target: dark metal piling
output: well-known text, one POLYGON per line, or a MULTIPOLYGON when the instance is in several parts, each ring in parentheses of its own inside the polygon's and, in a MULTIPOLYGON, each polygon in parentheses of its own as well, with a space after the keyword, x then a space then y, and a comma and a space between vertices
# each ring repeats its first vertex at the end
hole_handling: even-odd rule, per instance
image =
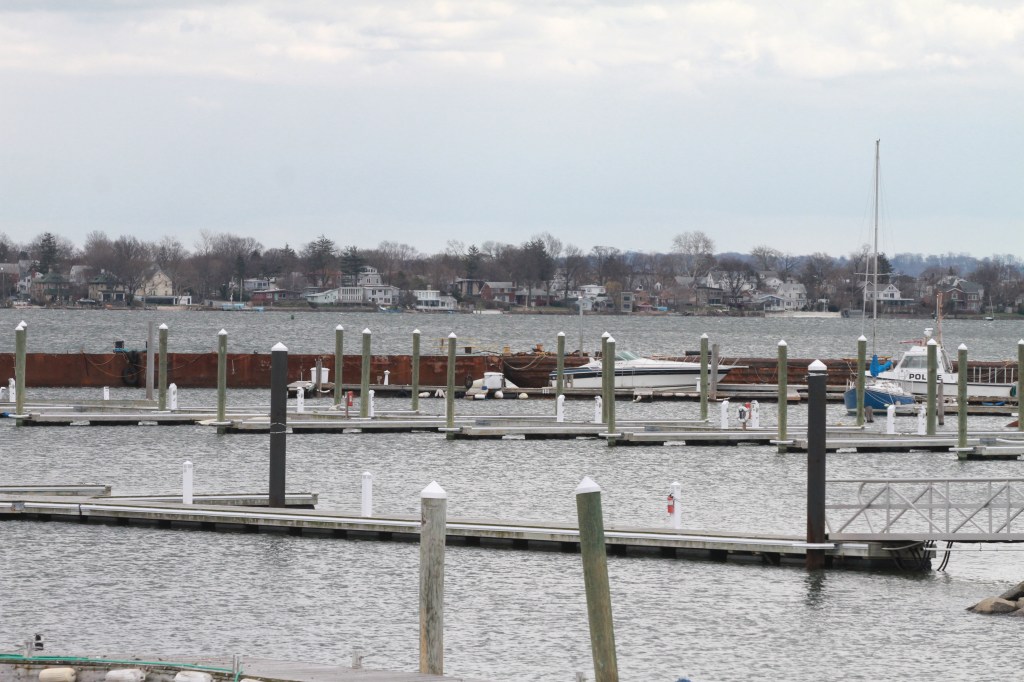
POLYGON ((269 507, 285 507, 286 471, 286 443, 288 382, 287 373, 288 349, 281 342, 272 347, 271 362, 270 440, 269 499, 269 507))
MULTIPOLYGON (((807 526, 806 543, 811 544, 820 544, 826 541, 825 493, 826 469, 826 400, 827 368, 822 362, 816 360, 809 365, 808 382, 807 472, 807 526)), ((808 548, 806 552, 806 568, 813 571, 825 567, 825 550, 808 548)))

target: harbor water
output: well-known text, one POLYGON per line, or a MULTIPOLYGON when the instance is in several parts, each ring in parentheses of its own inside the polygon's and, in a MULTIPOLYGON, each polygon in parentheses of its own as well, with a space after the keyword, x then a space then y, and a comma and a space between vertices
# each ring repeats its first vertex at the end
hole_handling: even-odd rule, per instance
MULTIPOLYGON (((0 523, 0 650, 11 650, 33 633, 43 633, 53 652, 188 654, 220 653, 344 663, 353 647, 365 649, 369 667, 415 670, 418 658, 418 546, 408 543, 33 522, 0 523)), ((965 545, 942 573, 828 571, 810 575, 801 568, 612 556, 609 565, 620 674, 623 680, 874 679, 1014 679, 1021 619, 973 615, 963 609, 1024 579, 1022 553, 965 545)), ((420 490, 435 479, 447 490, 449 516, 550 521, 575 519, 574 488, 586 474, 602 485, 606 525, 668 526, 664 503, 672 480, 682 483, 683 526, 688 529, 800 534, 805 526, 806 457, 761 446, 609 448, 601 441, 447 441, 439 434, 305 434, 288 439, 288 489, 320 493, 321 508, 356 512, 362 472, 373 472, 375 512, 418 515, 420 490)), ((574 554, 451 546, 446 555, 445 673, 494 680, 572 680, 577 669, 592 677, 580 556, 574 554)), ((195 463, 196 492, 253 492, 266 490, 269 446, 266 435, 222 435, 200 426, 18 428, 0 419, 0 484, 112 484, 115 494, 177 492, 184 459, 195 463)), ((148 318, 171 325, 174 350, 210 350, 217 329, 226 327, 233 342, 266 350, 281 339, 297 352, 330 352, 333 324, 380 329, 382 352, 401 352, 412 325, 440 338, 449 331, 525 351, 540 341, 554 346, 554 334, 575 319, 533 316, 311 315, 217 313, 66 313, 80 331, 71 332, 61 311, 19 311, 30 324, 30 351, 103 351, 114 337, 143 340, 148 318)), ((771 356, 780 337, 790 342, 790 356, 852 356, 860 320, 801 320, 585 317, 588 345, 607 327, 627 349, 668 354, 694 348, 705 330, 729 353, 771 356)), ((828 477, 1024 477, 1024 461, 959 462, 951 453, 840 453, 828 455, 828 477)), ((1011 358, 1023 331, 1020 324, 948 321, 944 330, 947 345, 965 342, 984 359, 1011 358)), ((624 403, 617 405, 618 418, 697 418, 695 402, 624 403)), ((551 401, 458 401, 459 413, 552 414, 551 401)), ((30 398, 98 398, 94 389, 34 389, 30 398)), ((886 339, 919 337, 923 320, 891 322, 886 339)), ((229 406, 268 404, 268 391, 231 391, 229 406)), ((213 390, 182 391, 181 405, 214 405, 213 390)), ((567 403, 568 419, 589 419, 594 411, 588 400, 567 403)), ((832 405, 827 416, 831 424, 852 423, 840 405, 832 405)), ((378 410, 408 409, 407 399, 378 400, 378 410)), ((1009 419, 978 417, 977 428, 999 428, 1009 419)), ((141 397, 141 389, 115 388, 113 398, 141 397)), ((804 423, 803 406, 790 406, 790 424, 804 423)), ((444 401, 423 400, 422 410, 440 414, 444 401)), ((774 404, 762 405, 762 425, 773 424, 774 404)))

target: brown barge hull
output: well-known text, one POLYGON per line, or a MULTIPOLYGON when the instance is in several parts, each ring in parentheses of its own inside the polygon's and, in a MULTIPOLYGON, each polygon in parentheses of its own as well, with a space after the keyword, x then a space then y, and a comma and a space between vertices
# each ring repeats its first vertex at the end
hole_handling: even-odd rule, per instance
MULTIPOLYGON (((146 354, 129 352, 96 354, 78 353, 57 354, 45 353, 28 353, 26 357, 26 382, 29 387, 72 387, 145 386, 146 354)), ((486 371, 501 371, 515 384, 524 388, 538 388, 548 385, 548 376, 556 367, 556 357, 548 354, 505 355, 459 355, 456 360, 456 384, 462 386, 467 378, 480 379, 486 371)), ((168 353, 168 382, 183 388, 216 388, 217 353, 168 353)), ((270 354, 228 353, 227 381, 230 388, 270 388, 270 354)), ((778 384, 777 361, 773 358, 722 358, 722 364, 740 365, 726 376, 729 384, 778 384)), ((371 358, 370 384, 383 384, 384 371, 389 371, 389 384, 396 385, 411 385, 412 358, 408 355, 376 355, 371 358)), ((318 358, 330 371, 330 381, 336 378, 333 355, 288 354, 289 381, 308 380, 318 358)), ((439 355, 427 355, 420 358, 420 384, 424 386, 444 386, 447 382, 447 357, 439 355)), ((856 360, 846 358, 823 360, 829 369, 829 386, 843 386, 855 376, 856 360)), ((789 359, 787 376, 790 384, 806 384, 807 367, 814 359, 789 359)), ((347 355, 344 360, 344 384, 358 384, 361 376, 361 355, 347 355)), ((0 383, 14 376, 14 354, 0 354, 0 383)), ((1002 369, 1013 368, 1016 364, 1008 361, 991 362, 977 361, 968 366, 1002 369)), ((579 366, 591 359, 568 355, 565 359, 565 367, 579 366)), ((679 360, 697 361, 691 356, 679 360)))

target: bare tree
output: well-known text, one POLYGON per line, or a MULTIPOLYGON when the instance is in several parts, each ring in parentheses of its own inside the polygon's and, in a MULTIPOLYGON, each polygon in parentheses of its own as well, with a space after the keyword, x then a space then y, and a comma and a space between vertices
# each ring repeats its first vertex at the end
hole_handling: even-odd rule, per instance
POLYGON ((112 243, 113 253, 117 260, 116 275, 119 283, 124 287, 126 304, 132 305, 134 298, 152 273, 152 251, 150 246, 133 236, 120 236, 112 243))
POLYGON ((750 255, 755 259, 759 270, 764 271, 774 271, 780 258, 782 255, 780 251, 767 245, 758 245, 751 249, 750 255))
POLYGON ((695 277, 706 276, 714 265, 714 241, 704 231, 694 231, 692 232, 685 232, 674 237, 673 242, 673 249, 680 257, 683 273, 688 276, 695 277))
POLYGON ((184 275, 188 252, 177 238, 170 236, 166 236, 153 248, 153 257, 157 266, 165 273, 172 283, 172 290, 176 294, 181 292, 181 281, 184 275))

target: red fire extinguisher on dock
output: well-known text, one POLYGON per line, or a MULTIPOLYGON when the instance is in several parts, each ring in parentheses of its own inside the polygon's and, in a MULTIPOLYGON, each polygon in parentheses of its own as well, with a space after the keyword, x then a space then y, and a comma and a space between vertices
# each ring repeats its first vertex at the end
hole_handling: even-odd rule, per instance
POLYGON ((669 493, 667 499, 667 514, 672 515, 674 514, 676 501, 674 495, 671 493, 669 493))
POLYGON ((350 390, 346 394, 346 407, 353 407, 354 397, 354 392, 350 390))

